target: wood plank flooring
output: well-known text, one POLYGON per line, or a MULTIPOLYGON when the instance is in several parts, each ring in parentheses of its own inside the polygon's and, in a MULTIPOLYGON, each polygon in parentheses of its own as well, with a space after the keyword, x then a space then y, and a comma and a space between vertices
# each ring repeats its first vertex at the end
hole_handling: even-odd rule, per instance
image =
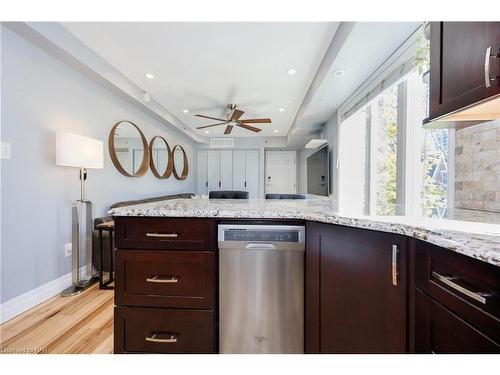
POLYGON ((0 353, 44 353, 63 354, 67 353, 84 354, 113 353, 113 290, 100 290, 96 285, 79 295, 68 297, 56 296, 1 325, 0 326, 0 353))

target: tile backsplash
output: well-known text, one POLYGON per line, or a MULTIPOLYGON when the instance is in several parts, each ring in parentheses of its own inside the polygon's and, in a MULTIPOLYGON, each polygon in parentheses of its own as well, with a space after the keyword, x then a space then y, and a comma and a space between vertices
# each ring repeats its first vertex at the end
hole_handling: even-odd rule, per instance
POLYGON ((455 208, 460 208, 500 212, 500 120, 497 120, 455 131, 455 208))

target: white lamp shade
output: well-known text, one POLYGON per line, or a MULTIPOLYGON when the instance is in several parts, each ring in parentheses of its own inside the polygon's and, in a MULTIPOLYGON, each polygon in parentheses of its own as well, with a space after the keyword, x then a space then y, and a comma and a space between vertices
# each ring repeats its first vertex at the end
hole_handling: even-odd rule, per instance
POLYGON ((103 142, 93 138, 87 137, 72 133, 66 132, 58 132, 56 135, 56 164, 63 166, 91 168, 103 168, 103 142))

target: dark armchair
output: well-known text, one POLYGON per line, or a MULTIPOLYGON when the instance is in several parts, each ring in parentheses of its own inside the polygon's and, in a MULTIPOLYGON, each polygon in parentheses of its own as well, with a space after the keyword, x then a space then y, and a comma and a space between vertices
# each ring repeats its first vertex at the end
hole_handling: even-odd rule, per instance
POLYGON ((273 193, 269 193, 267 194, 266 195, 266 199, 288 199, 295 200, 300 199, 304 200, 308 198, 304 195, 300 194, 281 194, 273 193))
POLYGON ((209 194, 209 198, 214 199, 248 199, 249 197, 249 193, 245 191, 210 191, 209 194))

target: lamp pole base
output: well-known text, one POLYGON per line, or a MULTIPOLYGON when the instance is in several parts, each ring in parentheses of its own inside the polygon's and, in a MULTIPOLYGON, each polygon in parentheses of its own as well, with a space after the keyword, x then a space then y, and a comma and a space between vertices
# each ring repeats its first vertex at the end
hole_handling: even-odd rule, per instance
POLYGON ((89 279, 80 281, 78 285, 73 285, 67 288, 61 292, 61 296, 66 297, 73 296, 81 293, 98 281, 98 276, 94 276, 89 279))

